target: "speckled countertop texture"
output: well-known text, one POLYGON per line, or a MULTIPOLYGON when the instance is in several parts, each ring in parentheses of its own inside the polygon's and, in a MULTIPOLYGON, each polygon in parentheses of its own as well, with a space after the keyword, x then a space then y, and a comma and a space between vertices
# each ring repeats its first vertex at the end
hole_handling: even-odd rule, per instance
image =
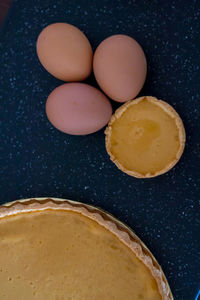
MULTIPOLYGON (((98 206, 110 212, 133 228, 154 254, 163 268, 171 287, 176 300, 194 300, 200 285, 200 132, 200 1, 145 1, 109 0, 93 1, 75 0, 71 1, 31 0, 16 0, 0 34, 0 203, 28 197, 47 196, 68 198, 98 206), (54 78, 45 71, 38 61, 35 50, 36 39, 43 27, 54 22, 69 22, 79 27, 88 37, 94 49, 105 38, 110 35, 120 33, 131 35, 141 44, 146 54, 148 63, 148 75, 144 88, 139 95, 153 95, 172 104, 183 119, 187 134, 187 142, 184 154, 177 166, 165 175, 153 179, 139 180, 128 176, 117 169, 106 154, 103 130, 95 134, 80 137, 63 134, 51 126, 45 114, 45 101, 50 92, 62 82, 54 78)), ((96 85, 92 75, 86 82, 96 85)), ((113 103, 113 110, 118 106, 113 103)))

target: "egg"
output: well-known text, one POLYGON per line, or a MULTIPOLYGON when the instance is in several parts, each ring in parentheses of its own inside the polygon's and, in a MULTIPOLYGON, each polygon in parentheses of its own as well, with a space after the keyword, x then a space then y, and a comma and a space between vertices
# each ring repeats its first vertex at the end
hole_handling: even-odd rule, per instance
POLYGON ((142 88, 144 84, 146 76, 147 70, 147 65, 145 55, 140 45, 132 38, 126 35, 113 35, 104 40, 97 48, 94 54, 93 64, 94 74, 97 81, 99 85, 108 97, 119 102, 125 102, 134 98, 135 98, 142 88))
POLYGON ((41 63, 46 70, 54 76, 59 79, 65 81, 76 81, 83 80, 89 76, 91 72, 92 68, 92 64, 93 52, 90 44, 86 36, 79 29, 72 25, 65 23, 54 23, 44 28, 40 34, 38 38, 36 48, 38 57, 41 63))
POLYGON ((81 83, 66 83, 56 88, 49 96, 46 103, 46 113, 49 120, 57 129, 65 133, 76 135, 84 135, 96 132, 105 126, 108 122, 112 114, 112 108, 110 103, 106 96, 102 92, 95 88, 87 84, 81 83))

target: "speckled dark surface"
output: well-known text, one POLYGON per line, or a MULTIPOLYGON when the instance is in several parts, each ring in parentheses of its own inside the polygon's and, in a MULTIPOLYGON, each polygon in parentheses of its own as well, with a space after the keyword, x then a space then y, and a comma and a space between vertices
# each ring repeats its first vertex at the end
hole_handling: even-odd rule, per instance
MULTIPOLYGON (((53 196, 74 199, 99 206, 113 214, 133 228, 154 254, 163 268, 171 286, 175 299, 180 300, 193 300, 200 286, 200 190, 199 186, 200 148, 200 71, 199 67, 200 55, 200 2, 195 0, 187 1, 119 1, 82 1, 16 0, 10 15, 0 34, 0 203, 21 198, 40 196, 53 196), (49 93, 61 83, 46 72, 37 60, 35 49, 35 45, 38 34, 46 25, 55 22, 68 22, 77 26, 85 32, 94 48, 107 36, 118 33, 124 33, 132 36, 143 46, 148 62, 148 76, 141 95, 152 95, 167 101, 174 106, 184 121, 187 134, 187 142, 184 154, 178 165, 168 173, 155 179, 141 180, 132 178, 118 170, 110 161, 105 151, 103 130, 95 134, 82 137, 65 135, 51 126, 45 115, 45 102, 49 93)), ((95 85, 93 76, 87 81, 95 85)))

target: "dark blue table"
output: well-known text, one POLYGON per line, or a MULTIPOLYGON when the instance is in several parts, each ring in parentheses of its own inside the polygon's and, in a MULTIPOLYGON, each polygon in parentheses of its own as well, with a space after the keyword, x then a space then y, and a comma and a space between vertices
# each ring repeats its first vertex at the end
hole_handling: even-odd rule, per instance
MULTIPOLYGON (((110 0, 92 1, 76 0, 70 1, 32 0, 15 0, 11 13, 0 34, 0 203, 21 198, 41 196, 52 196, 72 199, 96 205, 110 212, 133 228, 154 254, 162 266, 171 286, 175 299, 180 300, 194 300, 200 285, 200 160, 200 1, 190 0, 164 1, 146 1, 110 0), (146 54, 148 63, 148 76, 141 95, 153 95, 172 104, 183 119, 187 135, 187 142, 184 154, 178 165, 165 175, 153 179, 139 180, 124 174, 111 163, 105 150, 103 130, 95 134, 81 137, 65 135, 51 126, 45 115, 45 104, 48 94, 61 83, 46 72, 38 61, 35 50, 36 39, 43 27, 54 22, 68 22, 77 26, 86 33, 94 49, 107 36, 118 33, 130 34, 141 44, 146 54)), ((93 75, 86 81, 96 86, 93 75)), ((118 104, 113 103, 114 110, 118 104)))

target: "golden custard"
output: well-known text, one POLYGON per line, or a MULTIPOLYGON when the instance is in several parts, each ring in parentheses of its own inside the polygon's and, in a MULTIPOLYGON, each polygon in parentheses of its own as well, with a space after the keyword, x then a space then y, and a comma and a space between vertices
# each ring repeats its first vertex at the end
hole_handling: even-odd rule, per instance
MULTIPOLYGON (((20 204, 18 211, 12 205, 11 212, 7 207, 2 214, 0 208, 0 280, 1 284, 0 293, 0 299, 11 300, 16 299, 25 300, 30 299, 47 300, 109 300, 113 299, 120 300, 169 300, 173 298, 161 269, 153 257, 147 259, 145 264, 141 259, 137 258, 132 249, 122 242, 123 237, 120 238, 120 230, 115 229, 113 234, 108 228, 114 228, 114 223, 106 221, 96 212, 93 214, 84 207, 73 208, 72 204, 66 201, 62 203, 48 202, 41 204, 36 203, 36 208, 33 208, 34 204, 20 204), (103 226, 103 222, 108 225, 103 226)), ((141 257, 145 257, 141 250, 137 250, 141 257)), ((151 255, 146 248, 145 253, 151 255)), ((135 248, 141 249, 139 245, 135 248)))
POLYGON ((185 132, 183 124, 179 116, 171 106, 165 102, 152 97, 140 97, 121 106, 112 117, 110 122, 106 130, 106 148, 111 158, 120 169, 130 175, 137 177, 153 177, 165 173, 175 165, 182 155, 185 143, 185 132))

